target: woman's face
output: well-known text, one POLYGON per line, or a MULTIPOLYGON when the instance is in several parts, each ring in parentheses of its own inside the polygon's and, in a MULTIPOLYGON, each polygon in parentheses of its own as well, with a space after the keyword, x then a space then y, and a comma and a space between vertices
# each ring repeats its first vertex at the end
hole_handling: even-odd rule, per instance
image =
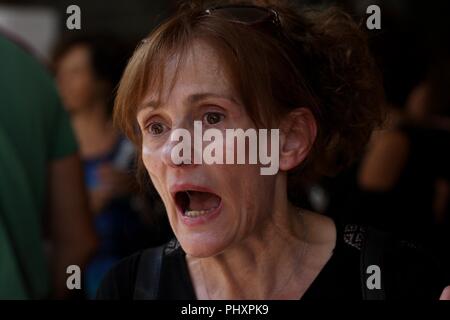
POLYGON ((91 105, 95 99, 96 80, 91 66, 89 49, 83 45, 77 45, 70 49, 60 60, 57 65, 57 74, 56 74, 59 91, 65 107, 69 112, 76 112, 91 105))
MULTIPOLYGON (((243 240, 251 234, 255 234, 263 221, 269 217, 273 206, 276 175, 260 175, 260 165, 240 164, 185 164, 177 165, 172 161, 171 154, 172 150, 179 142, 170 140, 170 135, 177 129, 187 129, 194 136, 194 121, 202 121, 203 131, 214 127, 225 135, 225 129, 248 128, 255 127, 213 49, 204 42, 196 41, 191 47, 184 63, 180 66, 173 86, 171 86, 175 70, 175 59, 166 64, 162 91, 160 96, 150 90, 144 98, 137 116, 143 139, 143 162, 153 183, 164 202, 172 229, 186 252, 192 256, 205 257, 217 254, 243 240)), ((203 148, 209 143, 203 142, 203 148)))

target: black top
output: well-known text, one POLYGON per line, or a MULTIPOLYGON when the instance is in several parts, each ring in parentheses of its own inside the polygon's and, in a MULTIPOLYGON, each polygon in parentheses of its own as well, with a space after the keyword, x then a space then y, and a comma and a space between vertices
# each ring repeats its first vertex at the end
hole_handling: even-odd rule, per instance
MULTIPOLYGON (((396 241, 390 244, 385 251, 383 258, 383 268, 381 272, 384 282, 386 299, 416 298, 418 299, 437 300, 446 285, 436 262, 419 247, 408 242, 396 241)), ((362 287, 365 283, 361 276, 361 254, 364 249, 364 228, 357 225, 337 226, 336 246, 330 259, 305 293, 301 300, 339 299, 354 300, 362 300, 362 287)), ((195 292, 189 274, 184 252, 177 241, 173 240, 166 245, 163 255, 159 288, 157 298, 165 300, 196 300, 195 292)), ((139 252, 119 262, 105 277, 97 295, 97 299, 122 299, 129 300, 133 299, 137 271, 142 252, 139 252)))

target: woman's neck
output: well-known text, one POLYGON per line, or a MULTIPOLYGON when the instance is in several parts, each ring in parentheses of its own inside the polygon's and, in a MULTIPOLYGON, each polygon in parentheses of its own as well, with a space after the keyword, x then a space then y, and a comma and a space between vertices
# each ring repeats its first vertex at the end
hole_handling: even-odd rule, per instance
POLYGON ((335 234, 327 230, 328 237, 321 237, 314 233, 325 231, 322 226, 316 226, 318 215, 301 210, 290 205, 277 209, 268 221, 264 223, 260 229, 245 240, 214 257, 202 258, 188 258, 191 274, 195 274, 194 279, 198 299, 299 299, 329 259, 335 244, 335 234))

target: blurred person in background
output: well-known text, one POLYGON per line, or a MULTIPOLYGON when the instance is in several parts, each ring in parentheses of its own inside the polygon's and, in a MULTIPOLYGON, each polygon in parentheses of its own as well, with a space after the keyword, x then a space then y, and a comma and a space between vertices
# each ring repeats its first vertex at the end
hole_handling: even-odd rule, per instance
POLYGON ((325 211, 333 217, 343 211, 352 221, 368 223, 384 230, 397 232, 405 238, 417 241, 425 245, 449 267, 449 235, 449 158, 446 150, 450 149, 450 140, 449 111, 450 101, 448 87, 450 76, 448 51, 440 46, 441 39, 446 37, 441 33, 434 40, 435 51, 425 45, 428 39, 414 32, 398 29, 386 24, 387 32, 371 40, 383 71, 386 91, 386 102, 387 120, 382 129, 374 133, 364 153, 357 164, 335 177, 321 183, 326 192, 328 202, 325 211))
POLYGON ((113 37, 98 35, 87 35, 69 38, 58 45, 55 50, 54 65, 59 90, 65 106, 69 112, 79 145, 85 173, 85 182, 89 192, 91 209, 94 214, 95 227, 100 240, 100 246, 96 255, 87 268, 86 283, 88 297, 93 297, 104 273, 117 260, 149 244, 153 235, 149 231, 142 216, 140 216, 136 203, 142 199, 135 196, 135 179, 131 172, 133 168, 135 151, 133 145, 113 127, 111 118, 114 90, 121 76, 127 57, 126 48, 113 37))
POLYGON ((396 206, 397 214, 390 217, 394 222, 393 227, 400 227, 405 224, 410 236, 423 237, 426 241, 433 234, 431 227, 436 223, 445 221, 448 204, 449 154, 443 150, 450 150, 450 141, 449 92, 447 88, 450 73, 448 61, 435 60, 426 79, 412 91, 406 103, 404 116, 402 120, 375 140, 366 156, 359 174, 359 182, 364 189, 379 192, 391 192, 389 203, 396 206), (426 226, 430 230, 423 230, 426 226))
POLYGON ((66 286, 67 275, 66 270, 69 265, 77 265, 83 268, 96 245, 96 238, 90 221, 87 197, 83 183, 82 169, 75 140, 68 117, 62 106, 51 78, 44 68, 37 61, 11 41, 0 34, 0 219, 0 299, 35 299, 68 297, 68 290, 66 286))
POLYGON ((404 117, 398 124, 375 139, 365 157, 359 172, 358 180, 362 189, 377 195, 377 201, 371 201, 367 204, 373 208, 385 208, 382 223, 387 228, 402 231, 409 239, 416 239, 425 244, 444 260, 449 267, 450 248, 449 207, 450 153, 446 150, 450 150, 450 94, 448 87, 450 80, 450 56, 441 54, 430 64, 429 72, 423 81, 412 90, 406 102, 404 117))
POLYGON ((101 36, 80 36, 63 41, 56 47, 54 62, 57 84, 65 107, 70 114, 75 133, 80 146, 81 155, 85 165, 86 183, 90 191, 92 211, 96 214, 102 210, 106 203, 116 196, 129 193, 132 181, 126 171, 134 150, 127 147, 128 143, 113 127, 110 116, 112 110, 113 90, 121 74, 126 57, 121 47, 117 44, 116 40, 101 36), (127 152, 122 170, 114 169, 111 163, 115 153, 123 148, 127 152))
POLYGON ((441 176, 446 176, 448 160, 442 152, 448 148, 448 143, 441 115, 445 114, 448 98, 443 97, 448 91, 445 87, 448 83, 444 59, 432 57, 431 52, 436 51, 441 57, 445 56, 441 43, 446 36, 440 28, 432 29, 433 37, 424 35, 429 31, 412 28, 413 23, 404 10, 395 12, 386 7, 383 13, 383 30, 378 34, 374 32, 371 41, 371 46, 383 74, 386 97, 385 108, 387 119, 382 129, 374 132, 365 152, 351 169, 345 171, 336 177, 322 182, 328 197, 324 210, 333 216, 339 212, 347 212, 353 219, 368 222, 381 228, 401 232, 405 237, 422 241, 429 241, 429 236, 438 219, 442 219, 446 201, 446 187, 441 176), (428 96, 433 98, 433 107, 425 101, 427 89, 431 87, 435 88, 428 96), (427 72, 429 61, 432 62, 434 72, 427 72), (431 129, 439 122, 440 132, 431 129))

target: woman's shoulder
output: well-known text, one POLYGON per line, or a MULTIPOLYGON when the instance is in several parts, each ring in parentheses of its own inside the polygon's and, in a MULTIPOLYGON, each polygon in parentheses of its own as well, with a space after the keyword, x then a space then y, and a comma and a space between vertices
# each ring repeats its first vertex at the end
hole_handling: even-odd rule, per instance
POLYGON ((143 250, 132 255, 121 260, 112 267, 106 274, 103 279, 97 292, 96 300, 131 300, 133 299, 136 276, 143 250))
POLYGON ((162 260, 171 257, 181 250, 178 242, 174 239, 160 246, 146 249, 138 252, 121 260, 112 267, 107 273, 103 279, 97 293, 97 299, 103 300, 116 299, 124 300, 141 299, 146 297, 139 297, 143 291, 149 291, 155 282, 159 281, 159 277, 162 266, 162 260), (139 272, 144 269, 151 272, 139 272), (155 279, 150 279, 150 277, 155 277, 155 279), (149 286, 144 288, 141 286, 149 286))
POLYGON ((427 299, 438 299, 441 292, 447 283, 439 262, 427 248, 413 241, 400 239, 391 233, 385 232, 369 226, 356 224, 337 225, 338 242, 343 251, 351 251, 358 259, 362 289, 363 299, 404 299, 408 298, 427 299))

